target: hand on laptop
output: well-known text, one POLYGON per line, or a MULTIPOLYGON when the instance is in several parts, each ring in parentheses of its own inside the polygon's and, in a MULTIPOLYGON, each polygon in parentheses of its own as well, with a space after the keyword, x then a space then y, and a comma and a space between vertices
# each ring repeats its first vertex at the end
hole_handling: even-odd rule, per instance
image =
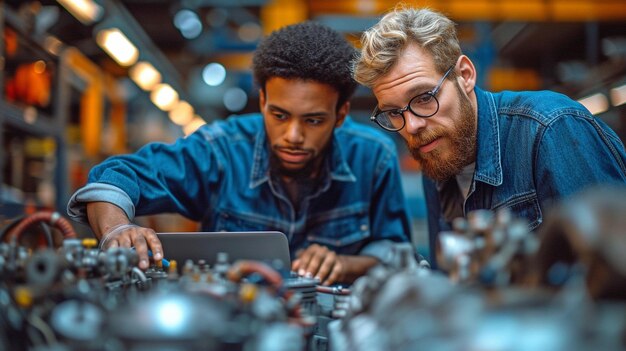
POLYGON ((323 285, 330 285, 334 283, 351 283, 359 277, 366 274, 371 267, 375 266, 379 262, 377 258, 369 256, 339 255, 326 247, 317 244, 313 244, 297 254, 297 259, 292 262, 292 270, 296 272, 301 276, 309 276, 319 278, 323 285))
POLYGON ((313 244, 297 254, 297 259, 292 262, 292 270, 302 276, 308 276, 318 278, 323 285, 329 285, 341 280, 343 271, 342 257, 326 247, 317 244, 313 244))

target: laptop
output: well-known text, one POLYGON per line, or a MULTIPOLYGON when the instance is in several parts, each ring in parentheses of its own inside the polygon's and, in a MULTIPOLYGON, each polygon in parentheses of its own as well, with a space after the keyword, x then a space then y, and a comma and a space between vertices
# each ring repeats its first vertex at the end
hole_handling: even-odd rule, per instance
POLYGON ((181 268, 186 260, 190 259, 197 263, 201 259, 213 266, 216 262, 218 253, 223 252, 227 253, 229 263, 233 263, 238 260, 256 260, 271 263, 278 259, 288 270, 291 266, 289 247, 287 237, 282 232, 274 231, 258 231, 256 232, 191 232, 157 233, 157 236, 161 242, 164 252, 164 258, 170 261, 175 259, 181 268))

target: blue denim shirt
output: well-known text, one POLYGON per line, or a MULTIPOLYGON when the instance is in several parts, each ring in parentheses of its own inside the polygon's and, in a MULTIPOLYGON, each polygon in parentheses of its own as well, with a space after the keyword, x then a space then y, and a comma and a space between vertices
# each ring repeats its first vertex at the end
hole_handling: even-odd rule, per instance
MULTIPOLYGON (((555 202, 592 185, 613 183, 626 184, 626 154, 619 138, 606 124, 592 115, 580 104, 563 95, 551 91, 490 93, 476 88, 478 111, 477 142, 477 155, 474 175, 469 194, 464 204, 464 213, 479 209, 496 209, 509 206, 515 216, 527 219, 531 229, 535 229, 543 222, 546 210, 555 202)), ((437 233, 449 229, 449 224, 443 220, 434 181, 425 179, 424 187, 427 204, 431 249, 433 253, 437 233)))
POLYGON ((409 218, 400 181, 400 174, 395 145, 390 138, 379 131, 347 119, 341 127, 336 129, 319 185, 295 210, 282 186, 271 179, 269 171, 269 148, 262 115, 253 115, 233 117, 204 126, 191 135, 172 144, 150 143, 133 154, 112 157, 90 171, 88 184, 73 195, 68 206, 69 215, 79 221, 86 222, 85 203, 91 201, 107 201, 115 204, 124 210, 131 219, 135 216, 169 212, 174 212, 200 222, 203 231, 243 231, 276 230, 288 235, 292 258, 296 250, 314 243, 324 245, 340 254, 373 256, 386 261, 391 243, 408 241, 410 231, 409 218))

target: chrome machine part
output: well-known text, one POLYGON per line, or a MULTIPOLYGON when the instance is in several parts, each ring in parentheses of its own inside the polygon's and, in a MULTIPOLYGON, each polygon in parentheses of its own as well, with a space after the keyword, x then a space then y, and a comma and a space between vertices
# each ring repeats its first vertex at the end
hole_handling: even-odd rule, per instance
POLYGON ((50 319, 51 324, 54 330, 62 336, 71 340, 90 341, 96 341, 101 333, 105 320, 105 315, 102 309, 91 303, 85 301, 75 300, 66 300, 54 307, 51 314, 50 319))
POLYGON ((538 233, 542 241, 541 246, 535 258, 535 271, 531 281, 536 285, 549 286, 558 288, 563 285, 575 274, 583 275, 586 282, 586 289, 592 298, 599 299, 626 300, 626 189, 619 187, 601 187, 588 190, 573 197, 553 210, 549 218, 538 233))

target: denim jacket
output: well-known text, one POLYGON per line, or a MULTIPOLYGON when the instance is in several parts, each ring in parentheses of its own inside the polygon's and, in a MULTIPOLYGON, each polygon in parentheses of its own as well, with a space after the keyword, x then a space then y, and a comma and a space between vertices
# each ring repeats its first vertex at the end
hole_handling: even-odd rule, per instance
MULTIPOLYGON (((605 123, 591 115, 583 106, 563 95, 551 91, 491 93, 475 88, 478 110, 477 143, 477 155, 473 180, 463 209, 465 214, 476 209, 495 209, 508 206, 514 215, 525 218, 532 229, 536 229, 544 220, 545 212, 553 203, 592 185, 613 183, 626 184, 626 154, 619 138, 605 123)), ((433 253, 437 232, 451 228, 443 219, 435 186, 432 180, 425 179, 424 187, 427 204, 431 249, 433 253)))
POLYGON ((390 245, 394 242, 406 242, 410 232, 409 219, 401 184, 396 148, 390 138, 378 131, 347 118, 343 125, 336 129, 319 185, 295 210, 285 190, 271 179, 269 171, 269 149, 262 115, 253 115, 233 117, 204 126, 191 135, 172 144, 150 143, 133 154, 112 157, 91 170, 87 186, 77 191, 72 197, 68 206, 68 215, 79 221, 86 222, 85 201, 107 201, 115 204, 124 210, 131 219, 135 216, 169 212, 174 212, 200 222, 202 231, 245 231, 276 230, 285 233, 289 240, 292 258, 296 251, 313 243, 324 245, 340 254, 360 254, 372 256, 384 261, 388 259, 390 245))

